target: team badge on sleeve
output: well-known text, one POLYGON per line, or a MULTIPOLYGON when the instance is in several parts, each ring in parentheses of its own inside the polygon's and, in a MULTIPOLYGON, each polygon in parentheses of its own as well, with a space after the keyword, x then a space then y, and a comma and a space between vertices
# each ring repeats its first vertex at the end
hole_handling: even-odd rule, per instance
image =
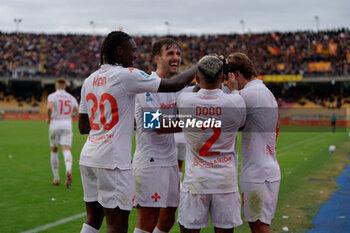
POLYGON ((160 129, 161 123, 160 116, 161 118, 162 113, 159 112, 159 110, 155 111, 157 112, 153 111, 144 111, 143 114, 143 128, 146 129, 160 129))

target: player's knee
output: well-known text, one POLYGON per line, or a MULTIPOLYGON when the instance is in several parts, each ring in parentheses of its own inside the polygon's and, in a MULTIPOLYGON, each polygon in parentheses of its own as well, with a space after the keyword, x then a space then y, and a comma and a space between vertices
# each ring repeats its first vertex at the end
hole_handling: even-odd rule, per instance
POLYGON ((148 232, 152 232, 155 227, 156 227, 158 219, 158 216, 150 215, 146 216, 138 216, 137 222, 137 226, 136 227, 143 230, 148 232))
POLYGON ((167 218, 163 218, 158 221, 157 226, 159 229, 165 232, 169 232, 170 230, 173 226, 175 222, 175 216, 168 216, 167 218))
POLYGON ((269 232, 269 224, 264 223, 259 220, 258 220, 254 222, 249 222, 249 225, 253 233, 264 232, 269 232))
POLYGON ((175 218, 170 218, 166 221, 165 220, 158 222, 157 226, 158 228, 159 229, 164 232, 169 232, 172 227, 173 227, 175 220, 175 218))
POLYGON ((62 150, 70 150, 72 148, 69 146, 62 146, 62 150))

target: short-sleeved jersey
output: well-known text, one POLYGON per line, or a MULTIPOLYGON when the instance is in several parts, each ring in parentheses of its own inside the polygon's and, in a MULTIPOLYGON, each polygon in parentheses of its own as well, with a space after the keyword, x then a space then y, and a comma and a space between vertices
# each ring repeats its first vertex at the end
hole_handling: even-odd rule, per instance
POLYGON ((78 106, 77 100, 70 94, 64 90, 58 90, 48 95, 47 102, 53 102, 53 107, 51 116, 50 129, 51 130, 61 129, 64 130, 72 130, 72 118, 71 118, 73 110, 78 106))
POLYGON ((271 182, 281 180, 280 169, 276 156, 276 144, 279 127, 279 120, 278 105, 273 94, 269 90, 263 83, 261 80, 256 79, 247 83, 245 87, 240 92, 240 94, 243 98, 247 107, 247 114, 246 123, 242 133, 242 147, 241 151, 242 155, 240 178, 240 182, 263 182, 267 181, 271 182))
POLYGON ((191 121, 194 122, 204 121, 211 122, 221 122, 221 126, 214 124, 205 125, 204 122, 202 127, 195 129, 191 127, 183 127, 188 152, 186 155, 185 176, 183 182, 183 190, 195 194, 209 194, 234 192, 238 191, 237 176, 237 169, 235 163, 235 157, 236 138, 238 129, 244 125, 246 114, 245 104, 241 96, 237 94, 226 94, 220 89, 210 90, 202 89, 196 93, 183 93, 178 97, 177 104, 181 118, 187 123, 191 121))
MULTIPOLYGON (((175 141, 175 143, 186 143, 184 136, 184 133, 182 132, 177 132, 179 133, 174 133, 175 141)), ((195 86, 188 86, 182 89, 182 90, 178 92, 178 97, 181 93, 186 92, 192 92, 194 87, 195 86)))
MULTIPOLYGON (((177 113, 176 101, 177 97, 177 93, 148 93, 137 94, 136 97, 135 111, 136 127, 136 148, 133 159, 133 164, 134 168, 139 167, 169 166, 177 165, 176 148, 174 138, 174 134, 170 133, 162 134, 158 134, 152 129, 143 129, 143 110, 150 110, 155 111, 159 110, 162 114, 166 113, 168 116, 172 115, 174 120, 177 113)), ((152 72, 151 76, 154 77, 159 78, 156 72, 152 72)))
POLYGON ((134 123, 135 101, 135 95, 146 91, 155 92, 159 89, 160 79, 146 74, 142 71, 134 68, 124 68, 120 66, 105 64, 100 69, 93 73, 84 81, 81 93, 81 102, 79 112, 89 115, 91 129, 86 142, 81 152, 80 160, 80 164, 87 166, 100 168, 111 169, 117 168, 122 169, 132 169, 131 159, 132 161, 131 152, 134 123))

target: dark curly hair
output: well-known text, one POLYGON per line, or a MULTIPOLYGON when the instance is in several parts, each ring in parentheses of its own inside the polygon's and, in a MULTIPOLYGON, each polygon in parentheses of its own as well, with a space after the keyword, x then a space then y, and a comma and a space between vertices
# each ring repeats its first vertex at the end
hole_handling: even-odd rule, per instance
POLYGON ((101 47, 100 54, 100 65, 101 65, 105 62, 109 64, 114 64, 118 62, 118 58, 116 54, 116 48, 124 43, 132 38, 130 35, 124 32, 120 31, 111 31, 104 40, 101 47))

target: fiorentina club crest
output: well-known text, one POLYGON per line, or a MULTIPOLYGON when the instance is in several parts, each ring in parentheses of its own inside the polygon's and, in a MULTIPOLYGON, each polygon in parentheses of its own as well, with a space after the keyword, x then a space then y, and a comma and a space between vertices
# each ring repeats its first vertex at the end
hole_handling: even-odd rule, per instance
POLYGON ((157 192, 153 195, 152 196, 152 200, 153 198, 155 202, 159 201, 157 200, 160 199, 160 197, 157 192))

